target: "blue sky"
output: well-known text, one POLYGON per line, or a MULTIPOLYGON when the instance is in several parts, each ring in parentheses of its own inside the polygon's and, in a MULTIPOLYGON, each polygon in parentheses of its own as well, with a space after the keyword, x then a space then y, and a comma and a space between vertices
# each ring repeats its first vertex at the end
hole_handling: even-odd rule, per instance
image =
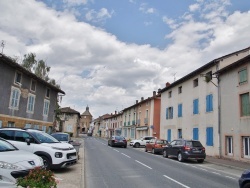
POLYGON ((151 97, 153 92, 163 88, 166 82, 172 83, 174 79, 178 79, 216 58, 249 46, 250 14, 250 0, 154 0, 148 1, 130 0, 10 0, 1 0, 0 5, 0 11, 3 16, 0 17, 0 40, 5 40, 4 54, 12 57, 16 57, 21 61, 24 54, 35 52, 38 59, 44 59, 51 68, 50 77, 55 79, 66 93, 60 106, 64 107, 69 106, 83 114, 87 105, 94 117, 120 110, 134 104, 137 99, 151 97))

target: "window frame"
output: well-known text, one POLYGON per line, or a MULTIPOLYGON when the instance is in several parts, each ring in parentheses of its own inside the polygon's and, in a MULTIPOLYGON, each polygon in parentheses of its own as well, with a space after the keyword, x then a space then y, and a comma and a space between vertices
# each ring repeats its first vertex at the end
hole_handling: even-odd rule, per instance
POLYGON ((35 103, 36 96, 33 94, 29 93, 28 95, 27 106, 26 112, 28 113, 32 113, 33 115, 34 111, 35 103), (30 100, 31 96, 33 98, 33 102, 34 103, 30 104, 30 100))
POLYGON ((206 145, 209 146, 214 146, 214 134, 213 136, 214 132, 213 127, 207 127, 206 130, 206 145))
POLYGON ((193 115, 199 114, 199 99, 197 98, 198 99, 194 99, 193 102, 193 115))
POLYGON ((233 156, 233 136, 226 136, 226 155, 231 156, 233 156))
POLYGON ((248 83, 248 74, 247 67, 243 67, 239 69, 238 73, 238 77, 239 85, 242 85, 248 83), (245 80, 242 81, 241 78, 241 74, 244 70, 246 72, 245 75, 245 80))
POLYGON ((18 85, 19 86, 23 85, 21 84, 22 80, 22 73, 18 71, 15 72, 14 84, 18 85), (18 79, 19 77, 18 77, 20 74, 20 80, 18 79))
POLYGON ((19 108, 20 98, 21 94, 21 90, 19 88, 15 87, 12 86, 11 89, 10 99, 9 104, 9 108, 11 109, 18 110, 19 108), (17 95, 16 93, 13 99, 13 95, 14 93, 12 92, 17 92, 17 95), (14 102, 12 101, 15 100, 14 102))
POLYGON ((240 117, 246 117, 250 116, 250 96, 249 92, 245 92, 247 93, 243 93, 239 95, 240 99, 239 98, 240 102, 240 117), (244 96, 246 95, 247 103, 249 104, 243 104, 243 96, 244 96))
POLYGON ((30 91, 36 92, 36 84, 37 84, 36 80, 32 79, 31 78, 30 91), (33 89, 33 87, 34 87, 34 88, 33 89))
POLYGON ((182 103, 179 103, 178 106, 178 117, 182 117, 182 108, 183 110, 182 106, 183 107, 182 103))
POLYGON ((246 158, 250 158, 250 137, 248 136, 243 136, 242 138, 242 142, 243 146, 242 144, 243 150, 243 157, 246 158), (246 140, 247 142, 247 147, 246 144, 245 139, 248 139, 246 140), (246 146, 247 148, 247 152, 248 152, 246 155, 246 146))
POLYGON ((182 86, 179 86, 178 89, 178 94, 181 94, 182 92, 182 86))
POLYGON ((197 78, 193 80, 193 85, 194 89, 196 87, 198 87, 199 83, 198 78, 197 78))
POLYGON ((206 97, 206 112, 212 112, 213 110, 213 94, 208 94, 206 97))
POLYGON ((43 116, 48 116, 49 115, 49 111, 50 101, 46 99, 44 99, 44 103, 43 112, 43 116), (48 104, 48 106, 45 105, 48 104))
POLYGON ((45 97, 49 99, 50 97, 50 88, 47 87, 46 90, 45 97))

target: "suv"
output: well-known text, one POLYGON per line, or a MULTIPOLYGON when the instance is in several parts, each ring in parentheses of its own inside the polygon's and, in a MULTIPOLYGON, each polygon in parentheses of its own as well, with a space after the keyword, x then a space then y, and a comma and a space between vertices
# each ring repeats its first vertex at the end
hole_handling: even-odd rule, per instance
POLYGON ((30 129, 8 128, 0 128, 0 137, 1 137, 7 140, 19 149, 31 152, 39 156, 43 159, 44 163, 44 167, 47 169, 51 169, 64 168, 76 164, 77 160, 76 149, 70 144, 66 143, 62 143, 57 140, 53 137, 46 133, 42 131, 30 129))
POLYGON ((152 139, 155 139, 155 137, 151 136, 145 136, 140 139, 138 139, 130 141, 130 146, 136 147, 137 148, 141 146, 145 146, 147 142, 148 142, 152 139))
POLYGON ((192 140, 176 139, 178 140, 173 140, 168 146, 164 147, 163 152, 163 157, 177 157, 178 161, 182 162, 183 161, 186 159, 193 159, 197 160, 198 163, 202 163, 206 157, 205 149, 201 143, 199 143, 201 142, 196 140, 192 140))

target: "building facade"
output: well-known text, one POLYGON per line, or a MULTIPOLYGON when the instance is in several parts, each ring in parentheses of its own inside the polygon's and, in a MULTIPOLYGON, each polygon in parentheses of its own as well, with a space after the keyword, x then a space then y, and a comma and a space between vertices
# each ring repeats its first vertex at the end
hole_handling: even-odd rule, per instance
POLYGON ((221 141, 221 153, 222 157, 237 160, 250 162, 250 81, 250 54, 248 56, 218 71, 217 75, 218 75, 220 82, 219 81, 220 97, 220 104, 221 108, 220 119, 221 141))
POLYGON ((90 125, 92 121, 92 116, 89 110, 89 108, 87 105, 85 112, 84 111, 81 115, 80 124, 80 131, 83 133, 88 133, 86 132, 90 129, 90 125))
POLYGON ((65 95, 64 91, 61 90, 53 85, 38 77, 34 74, 27 70, 10 58, 0 53, 0 103, 1 101, 0 110, 0 127, 10 127, 29 128, 33 128, 42 130, 50 133, 54 129, 55 115, 55 111, 57 106, 59 95, 65 95))

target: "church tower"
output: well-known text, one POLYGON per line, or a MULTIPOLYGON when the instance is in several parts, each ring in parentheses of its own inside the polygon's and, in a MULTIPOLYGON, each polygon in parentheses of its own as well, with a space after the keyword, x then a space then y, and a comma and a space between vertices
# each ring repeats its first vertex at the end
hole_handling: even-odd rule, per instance
POLYGON ((92 121, 92 116, 90 112, 89 113, 89 108, 87 105, 86 110, 86 111, 81 114, 80 125, 82 133, 87 133, 88 130, 90 126, 90 124, 92 121))

